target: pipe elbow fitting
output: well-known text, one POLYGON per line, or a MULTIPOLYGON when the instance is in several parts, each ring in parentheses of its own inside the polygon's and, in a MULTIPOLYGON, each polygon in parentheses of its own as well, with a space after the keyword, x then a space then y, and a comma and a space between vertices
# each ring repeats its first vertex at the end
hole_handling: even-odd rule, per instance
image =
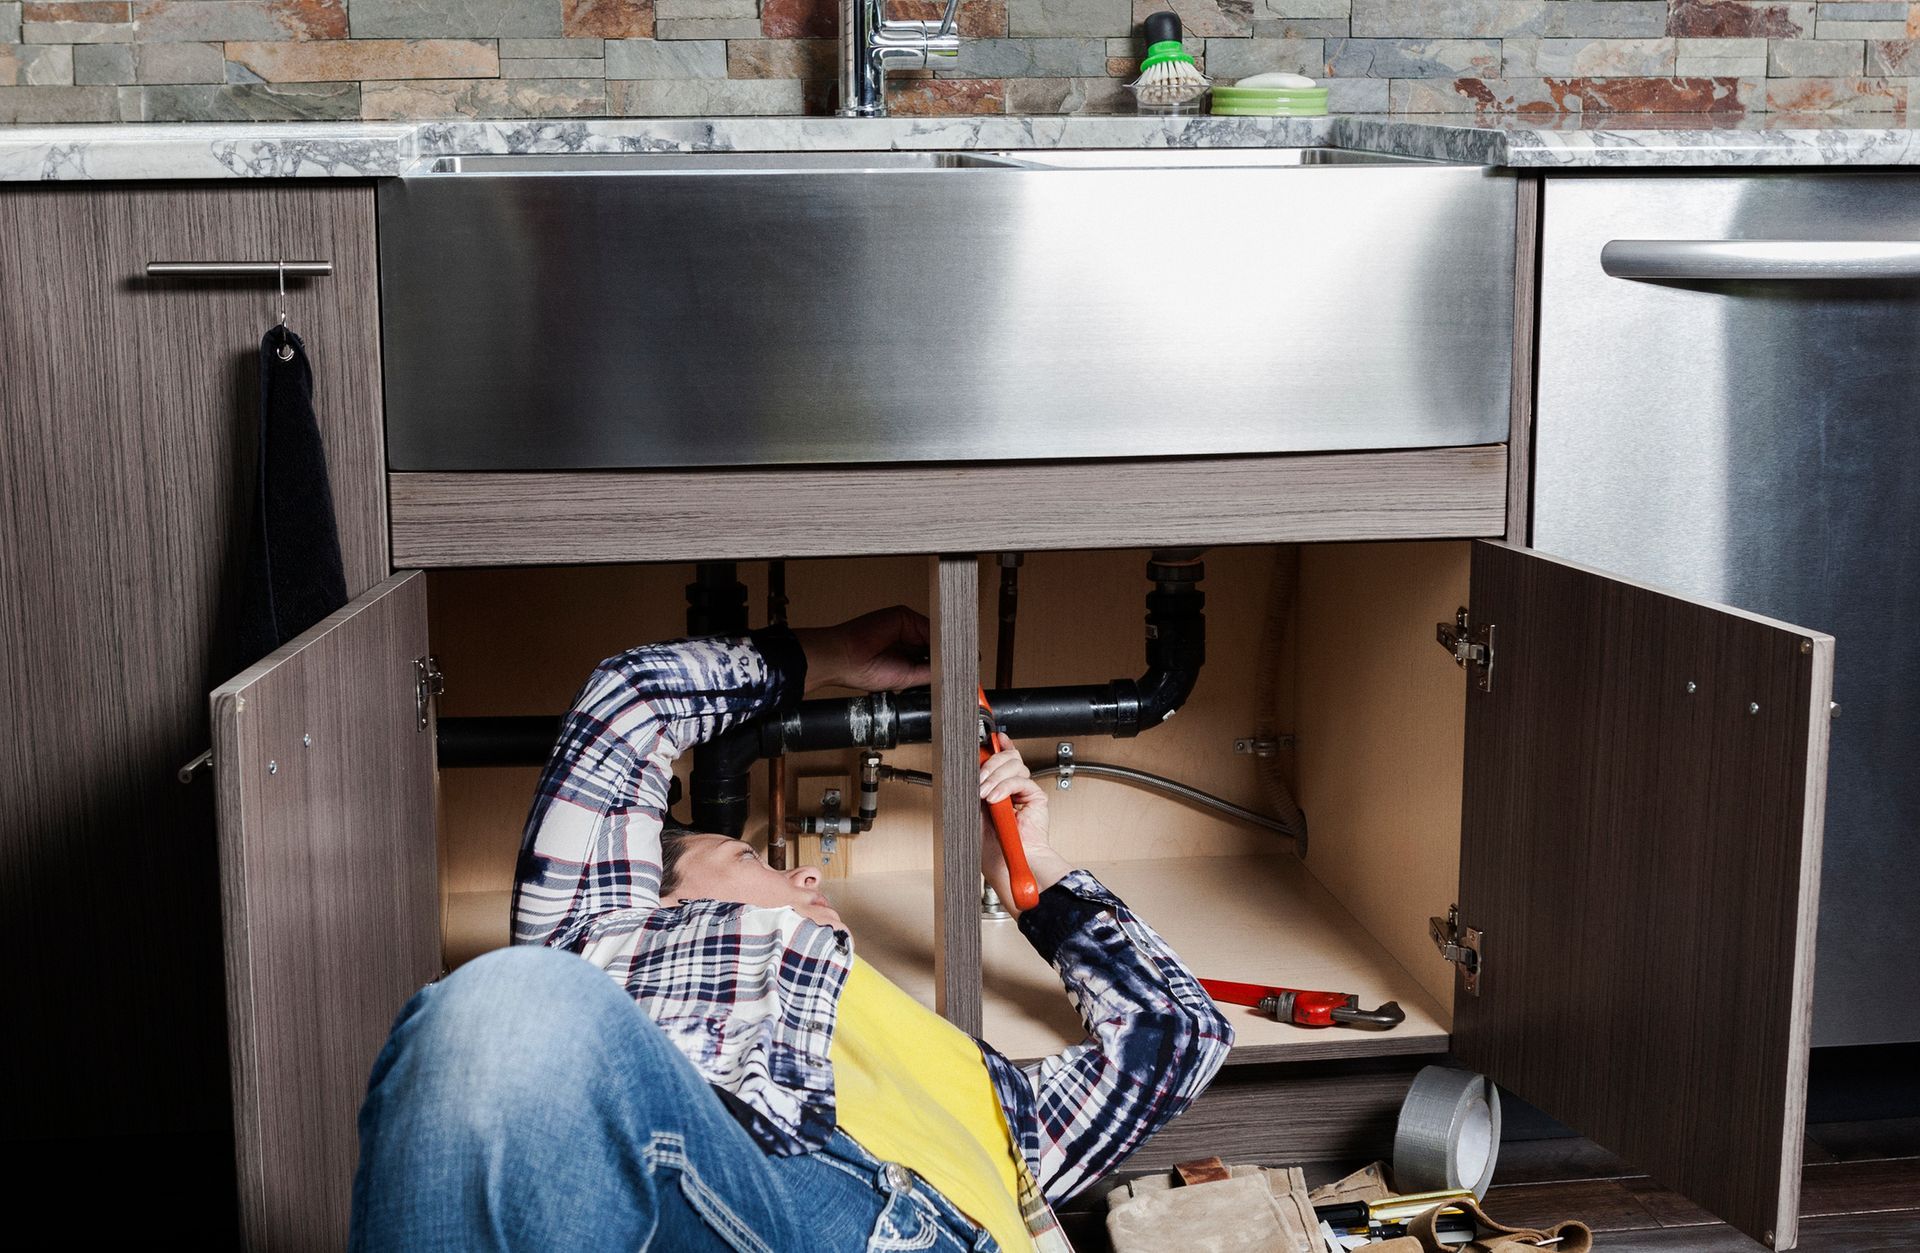
POLYGON ((1197 682, 1198 666, 1190 670, 1156 667, 1149 670, 1138 683, 1137 726, 1141 729, 1149 729, 1165 721, 1181 708, 1190 696, 1197 682))
POLYGON ((1136 686, 1139 700, 1138 723, 1143 728, 1154 727, 1177 711, 1191 695, 1206 660, 1205 597, 1199 586, 1205 570, 1194 550, 1183 550, 1178 563, 1169 563, 1167 554, 1156 552, 1147 569, 1156 586, 1148 595, 1146 624, 1148 669, 1136 686))

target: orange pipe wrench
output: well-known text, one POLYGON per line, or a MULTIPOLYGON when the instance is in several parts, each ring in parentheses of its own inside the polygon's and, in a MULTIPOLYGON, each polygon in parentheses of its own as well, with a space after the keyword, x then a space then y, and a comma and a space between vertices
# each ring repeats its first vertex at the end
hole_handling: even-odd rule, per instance
POLYGON ((1251 1006, 1277 1021, 1308 1027, 1339 1025, 1390 1028, 1404 1022, 1405 1014, 1397 1002, 1389 1001, 1372 1010, 1361 1008, 1358 995, 1252 984, 1203 978, 1198 981, 1212 999, 1232 1004, 1251 1006))
MULTIPOLYGON (((1023 911, 1037 904, 1038 887, 1030 869, 1018 831, 1016 814, 1010 799, 1003 799, 986 806, 1008 867, 1014 906, 1023 911)), ((992 754, 1001 751, 1005 745, 994 724, 992 712, 982 687, 979 691, 980 761, 983 765, 992 754)))

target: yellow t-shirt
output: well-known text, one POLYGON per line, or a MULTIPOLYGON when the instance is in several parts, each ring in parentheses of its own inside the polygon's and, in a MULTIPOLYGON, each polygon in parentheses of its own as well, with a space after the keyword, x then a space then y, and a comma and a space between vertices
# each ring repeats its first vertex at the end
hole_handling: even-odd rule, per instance
POLYGON ((913 999, 866 963, 855 958, 840 997, 831 1049, 839 1127, 877 1158, 902 1164, 926 1180, 966 1215, 989 1232, 1007 1253, 1034 1249, 1017 1201, 1023 1164, 1013 1144, 1006 1118, 975 1041, 913 999))

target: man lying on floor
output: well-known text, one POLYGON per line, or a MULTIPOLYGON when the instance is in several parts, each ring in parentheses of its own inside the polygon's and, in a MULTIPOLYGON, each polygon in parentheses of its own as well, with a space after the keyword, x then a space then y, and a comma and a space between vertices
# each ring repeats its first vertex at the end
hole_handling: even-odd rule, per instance
MULTIPOLYGON (((774 871, 743 841, 664 826, 672 762, 699 742, 823 686, 896 690, 927 681, 925 618, 897 607, 834 627, 645 645, 603 662, 577 698, 538 789, 519 863, 512 948, 482 956, 411 999, 377 1060, 360 1120, 361 1155, 353 1193, 352 1243, 357 1249, 908 1250, 1066 1249, 1049 1208, 1115 1167, 1202 1092, 1226 1056, 1233 1031, 1166 943, 1085 871, 1072 869, 1048 844, 1046 797, 1013 749, 982 765, 981 801, 1011 798, 1040 898, 1017 925, 1060 976, 1089 1033, 1086 1041, 1024 1068, 945 1023, 865 963, 812 868, 774 871)), ((1013 903, 998 842, 983 823, 983 863, 1003 902, 1013 903)))

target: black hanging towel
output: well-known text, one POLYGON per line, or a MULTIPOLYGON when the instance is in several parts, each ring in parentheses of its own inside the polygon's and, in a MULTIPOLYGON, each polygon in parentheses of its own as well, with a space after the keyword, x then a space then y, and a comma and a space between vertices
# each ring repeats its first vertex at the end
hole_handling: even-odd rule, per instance
POLYGON ((253 663, 348 602, 324 446, 313 410, 311 366, 300 337, 278 324, 262 338, 259 355, 260 389, 257 483, 240 613, 239 642, 242 666, 253 663))

